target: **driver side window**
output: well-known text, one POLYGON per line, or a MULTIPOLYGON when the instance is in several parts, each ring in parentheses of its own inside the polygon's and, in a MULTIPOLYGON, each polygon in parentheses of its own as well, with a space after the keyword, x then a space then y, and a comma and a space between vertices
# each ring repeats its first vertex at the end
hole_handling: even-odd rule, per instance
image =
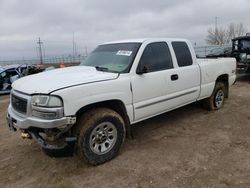
POLYGON ((156 43, 152 43, 146 46, 140 60, 137 70, 143 70, 146 72, 152 72, 164 70, 173 68, 173 65, 171 55, 168 46, 166 42, 154 42, 156 43))

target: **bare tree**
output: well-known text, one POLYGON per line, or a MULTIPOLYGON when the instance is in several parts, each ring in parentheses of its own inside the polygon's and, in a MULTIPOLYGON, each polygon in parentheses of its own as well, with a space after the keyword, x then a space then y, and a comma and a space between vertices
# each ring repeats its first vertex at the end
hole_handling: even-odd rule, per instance
POLYGON ((239 24, 234 23, 230 23, 227 30, 227 43, 230 43, 232 39, 237 37, 242 36, 246 33, 246 29, 242 23, 237 23, 239 24))
POLYGON ((210 28, 209 30, 208 28, 208 35, 206 39, 206 42, 211 45, 221 45, 230 43, 233 38, 244 35, 246 33, 246 29, 244 25, 241 23, 235 24, 237 23, 230 23, 227 27, 226 29, 222 28, 222 27, 214 29, 210 28))
POLYGON ((207 43, 213 45, 222 45, 226 43, 227 39, 226 34, 226 30, 222 28, 217 29, 219 28, 214 29, 210 28, 209 30, 208 28, 208 35, 206 39, 207 43))

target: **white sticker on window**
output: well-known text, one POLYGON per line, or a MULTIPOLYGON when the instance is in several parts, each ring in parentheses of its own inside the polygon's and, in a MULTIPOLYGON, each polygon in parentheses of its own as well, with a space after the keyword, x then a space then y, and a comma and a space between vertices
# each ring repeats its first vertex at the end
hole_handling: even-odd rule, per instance
POLYGON ((119 50, 116 54, 117 55, 130 56, 131 56, 132 52, 132 51, 119 50))

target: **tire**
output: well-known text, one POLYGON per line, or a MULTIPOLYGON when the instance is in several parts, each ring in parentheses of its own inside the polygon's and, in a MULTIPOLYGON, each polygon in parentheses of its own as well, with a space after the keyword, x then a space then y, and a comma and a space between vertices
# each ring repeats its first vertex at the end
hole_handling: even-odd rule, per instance
POLYGON ((214 89, 212 94, 209 98, 205 99, 204 98, 203 105, 204 107, 209 110, 217 110, 223 107, 226 96, 226 89, 225 84, 221 82, 217 82, 214 89))
POLYGON ((88 163, 92 165, 98 165, 106 162, 112 159, 117 155, 122 144, 124 142, 126 133, 125 124, 121 116, 116 112, 110 109, 106 108, 99 108, 89 111, 81 116, 79 121, 77 123, 77 153, 81 159, 88 163))

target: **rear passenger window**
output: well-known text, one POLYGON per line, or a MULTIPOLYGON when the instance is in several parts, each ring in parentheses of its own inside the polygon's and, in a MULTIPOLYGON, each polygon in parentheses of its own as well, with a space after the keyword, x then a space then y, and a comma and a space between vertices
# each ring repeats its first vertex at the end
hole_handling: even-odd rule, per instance
POLYGON ((151 72, 163 70, 173 68, 172 58, 171 57, 169 49, 167 43, 163 42, 157 42, 147 45, 144 51, 140 60, 139 67, 137 68, 141 68, 145 67, 147 68, 147 72, 151 72))
POLYGON ((180 67, 192 65, 193 63, 192 57, 188 46, 186 43, 187 42, 172 42, 172 44, 177 60, 177 62, 179 66, 180 67))

